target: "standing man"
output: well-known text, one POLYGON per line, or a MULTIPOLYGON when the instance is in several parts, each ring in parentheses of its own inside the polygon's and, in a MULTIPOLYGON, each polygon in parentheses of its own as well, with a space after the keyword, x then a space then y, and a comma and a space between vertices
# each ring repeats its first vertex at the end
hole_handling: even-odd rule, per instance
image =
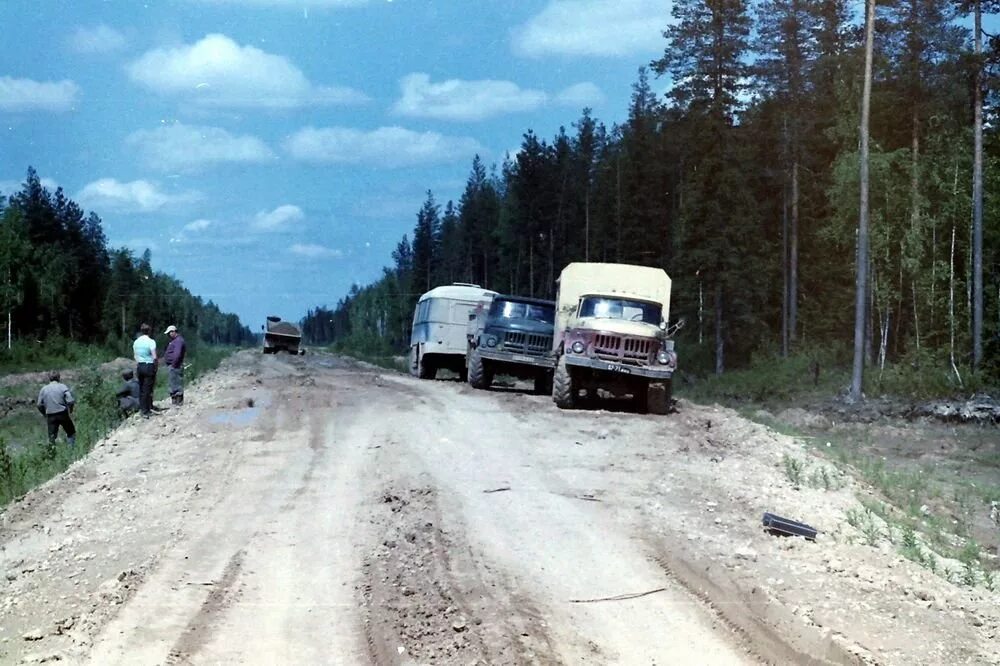
POLYGON ((186 350, 185 340, 179 333, 176 326, 170 324, 164 332, 171 338, 164 355, 164 360, 168 367, 168 385, 172 404, 180 406, 183 402, 183 366, 186 350))
POLYGON ((149 418, 152 412, 153 394, 155 383, 157 367, 156 343, 149 335, 151 328, 149 324, 143 323, 140 328, 140 335, 133 344, 134 357, 137 364, 136 374, 139 380, 140 392, 139 409, 143 418, 149 418))
POLYGON ((75 446, 75 426, 70 416, 75 405, 75 401, 68 386, 60 382, 60 375, 58 371, 52 371, 49 376, 50 382, 42 388, 38 396, 36 405, 40 413, 46 417, 48 432, 49 444, 54 446, 59 427, 62 426, 70 446, 75 446))

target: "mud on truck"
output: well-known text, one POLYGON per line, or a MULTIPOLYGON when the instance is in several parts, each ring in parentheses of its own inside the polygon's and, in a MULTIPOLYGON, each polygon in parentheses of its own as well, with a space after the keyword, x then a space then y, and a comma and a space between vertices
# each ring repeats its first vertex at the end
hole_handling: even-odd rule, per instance
POLYGON ((533 380, 535 393, 550 394, 554 361, 551 353, 555 310, 555 302, 530 298, 505 295, 497 295, 491 303, 480 305, 469 324, 469 341, 467 355, 468 383, 477 390, 489 388, 497 374, 533 380))
POLYGON ((669 412, 672 405, 672 376, 677 366, 677 356, 667 330, 671 282, 664 270, 649 267, 599 263, 571 263, 562 272, 559 280, 553 353, 556 361, 552 393, 554 402, 561 408, 572 408, 580 404, 581 392, 593 398, 600 389, 617 397, 631 395, 639 411, 661 414, 669 412))
POLYGON ((290 354, 301 355, 306 352, 301 347, 301 331, 297 326, 276 316, 268 316, 265 325, 262 325, 263 337, 263 354, 269 354, 284 351, 290 354))

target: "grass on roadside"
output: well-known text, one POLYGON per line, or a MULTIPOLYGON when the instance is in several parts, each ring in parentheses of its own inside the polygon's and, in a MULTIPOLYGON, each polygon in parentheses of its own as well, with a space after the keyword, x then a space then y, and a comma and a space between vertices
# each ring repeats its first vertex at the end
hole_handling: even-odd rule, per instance
MULTIPOLYGON (((55 447, 48 446, 45 419, 32 408, 18 410, 0 420, 0 508, 65 470, 76 460, 84 456, 98 442, 120 424, 115 393, 120 383, 120 378, 103 376, 98 370, 90 368, 81 371, 71 388, 77 403, 72 416, 77 430, 76 445, 72 449, 66 445, 64 435, 61 430, 55 447)), ((200 345, 196 353, 188 357, 190 364, 185 374, 185 384, 218 367, 222 360, 233 352, 234 348, 200 345)), ((166 372, 158 373, 157 387, 153 395, 158 398, 167 396, 166 372)), ((21 395, 26 390, 23 386, 18 388, 21 395)))
POLYGON ((0 374, 10 374, 43 370, 51 368, 62 368, 92 365, 96 365, 115 357, 116 353, 113 348, 99 345, 85 344, 58 337, 53 337, 41 343, 28 343, 20 342, 8 350, 5 346, 0 348, 0 374))

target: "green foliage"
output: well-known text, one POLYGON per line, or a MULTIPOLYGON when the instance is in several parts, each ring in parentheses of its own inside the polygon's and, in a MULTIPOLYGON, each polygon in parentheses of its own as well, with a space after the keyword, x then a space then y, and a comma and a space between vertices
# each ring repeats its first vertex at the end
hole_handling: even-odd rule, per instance
MULTIPOLYGON (((55 447, 49 447, 44 419, 33 408, 16 411, 0 420, 4 434, 0 439, 0 507, 60 473, 76 460, 83 456, 120 424, 115 393, 119 385, 119 377, 105 377, 94 367, 100 362, 108 358, 91 358, 92 366, 80 370, 70 387, 77 403, 72 415, 77 430, 76 447, 68 447, 61 432, 55 447)), ((190 364, 184 375, 187 383, 216 368, 236 348, 201 345, 186 359, 190 364)), ((165 382, 159 381, 157 388, 158 394, 165 394, 165 382)), ((15 387, 18 393, 23 395, 24 387, 15 387)))
MULTIPOLYGON (((673 4, 662 56, 648 66, 675 83, 660 97, 643 67, 632 87, 627 120, 608 129, 585 109, 570 133, 562 127, 550 140, 527 130, 517 154, 488 170, 476 156, 460 200, 439 205, 430 191, 418 213, 413 233, 402 240, 379 281, 355 287, 333 308, 311 309, 302 326, 312 344, 338 343, 370 355, 397 355, 407 349, 414 302, 427 288, 454 281, 472 282, 497 291, 551 298, 560 269, 572 261, 622 262, 662 267, 673 277, 672 318, 688 320, 678 342, 682 380, 699 378, 692 392, 707 399, 786 400, 804 393, 838 393, 848 382, 846 353, 853 341, 855 246, 859 199, 858 121, 863 54, 849 6, 840 1, 820 3, 765 0, 751 16, 749 2, 681 0, 673 4), (700 378, 725 372, 718 384, 700 378), (818 385, 811 370, 815 363, 822 369, 818 385)), ((879 28, 871 123, 871 308, 865 327, 871 342, 865 392, 923 397, 995 387, 1000 377, 1000 225, 985 227, 986 359, 979 375, 969 373, 971 256, 971 167, 966 29, 954 21, 952 9, 937 1, 877 6, 879 28)), ((986 193, 1000 190, 1000 123, 986 126, 986 193)), ((1000 197, 986 196, 985 219, 1000 217, 1000 197)))
POLYGON ((797 486, 801 485, 803 479, 804 465, 800 460, 786 454, 782 457, 782 462, 786 477, 793 485, 797 486))
POLYGON ((200 339, 215 344, 240 344, 254 341, 251 333, 234 315, 222 313, 213 302, 206 303, 189 292, 177 279, 153 270, 149 250, 136 258, 129 249, 108 249, 100 218, 92 212, 88 215, 59 188, 53 193, 46 189, 35 171, 30 168, 21 189, 8 198, 0 196, 0 311, 5 331, 9 314, 16 353, 30 358, 35 352, 29 350, 41 341, 45 342, 49 356, 74 361, 76 346, 108 346, 130 356, 129 346, 142 321, 160 330, 168 324, 177 324, 193 345, 200 339))
POLYGON ((874 547, 880 543, 884 535, 878 519, 875 513, 870 506, 864 506, 859 508, 852 508, 847 510, 846 517, 847 522, 861 533, 865 544, 874 547))
POLYGON ((753 356, 749 367, 730 371, 720 376, 708 376, 698 380, 685 392, 685 396, 698 401, 722 400, 727 401, 765 403, 773 401, 781 402, 799 398, 811 394, 830 395, 846 385, 848 376, 845 367, 845 348, 828 347, 804 351, 783 358, 776 353, 761 353, 753 356))

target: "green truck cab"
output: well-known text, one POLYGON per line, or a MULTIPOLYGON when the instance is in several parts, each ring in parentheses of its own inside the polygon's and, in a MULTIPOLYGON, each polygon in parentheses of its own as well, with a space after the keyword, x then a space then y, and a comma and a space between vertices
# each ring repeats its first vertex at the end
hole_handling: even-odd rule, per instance
POLYGON ((553 301, 508 295, 496 295, 491 302, 477 309, 469 324, 467 360, 469 384, 478 389, 489 388, 497 374, 501 374, 534 381, 535 392, 545 394, 550 392, 554 361, 552 346, 555 306, 553 301))

